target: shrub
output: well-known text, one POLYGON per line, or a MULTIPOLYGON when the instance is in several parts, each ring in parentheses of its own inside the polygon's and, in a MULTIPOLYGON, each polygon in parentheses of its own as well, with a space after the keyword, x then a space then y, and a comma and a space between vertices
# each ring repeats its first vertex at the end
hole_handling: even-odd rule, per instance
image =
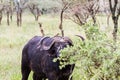
POLYGON ((68 60, 65 62, 61 62, 61 64, 60 68, 64 67, 64 65, 69 64, 74 64, 75 62, 76 66, 75 69, 73 73, 73 76, 75 76, 75 79, 73 80, 119 80, 120 72, 120 42, 118 41, 115 46, 114 43, 105 33, 99 31, 99 27, 97 26, 93 26, 90 24, 86 24, 86 25, 82 27, 84 28, 87 39, 84 42, 80 40, 77 40, 77 39, 73 41, 75 46, 66 48, 65 49, 61 51, 61 55, 59 59, 60 60, 68 60), (113 48, 116 47, 116 49, 113 48))

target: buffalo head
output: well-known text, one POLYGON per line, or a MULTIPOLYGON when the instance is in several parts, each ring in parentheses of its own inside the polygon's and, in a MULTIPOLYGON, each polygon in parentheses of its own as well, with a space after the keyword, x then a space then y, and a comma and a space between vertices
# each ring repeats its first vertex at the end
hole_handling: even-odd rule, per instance
POLYGON ((68 46, 72 46, 73 45, 71 39, 70 39, 67 37, 62 37, 58 36, 56 37, 48 38, 44 39, 41 43, 41 48, 40 49, 47 51, 48 51, 49 55, 52 56, 57 56, 58 57, 60 53, 58 52, 68 46))

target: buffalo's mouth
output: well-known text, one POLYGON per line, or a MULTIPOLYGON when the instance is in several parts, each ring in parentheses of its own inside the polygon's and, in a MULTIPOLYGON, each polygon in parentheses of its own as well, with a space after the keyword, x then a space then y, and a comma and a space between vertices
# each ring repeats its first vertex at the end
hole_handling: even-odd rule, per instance
POLYGON ((60 51, 64 49, 65 48, 67 48, 67 46, 71 46, 68 41, 63 40, 65 39, 60 39, 58 43, 57 41, 55 45, 54 45, 56 48, 56 53, 57 57, 61 57, 61 55, 60 51))

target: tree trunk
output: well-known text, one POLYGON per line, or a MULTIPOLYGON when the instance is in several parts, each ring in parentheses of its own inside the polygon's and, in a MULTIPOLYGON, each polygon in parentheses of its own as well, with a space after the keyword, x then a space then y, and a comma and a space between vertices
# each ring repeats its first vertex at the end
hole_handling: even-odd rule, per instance
POLYGON ((3 0, 1 0, 1 3, 3 3, 3 0))
POLYGON ((34 13, 35 21, 38 21, 38 19, 36 15, 34 13))
POLYGON ((10 19, 12 22, 12 15, 10 15, 10 19))
POLYGON ((0 24, 1 26, 2 16, 2 11, 0 11, 0 24))
POLYGON ((7 25, 9 26, 10 25, 9 20, 9 12, 7 12, 7 25))
POLYGON ((96 25, 96 18, 93 14, 92 17, 92 19, 94 24, 92 25, 96 25))
POLYGON ((22 11, 18 12, 17 13, 17 26, 21 26, 22 24, 22 11))
POLYGON ((118 0, 114 0, 114 2, 112 2, 112 0, 109 0, 110 9, 112 14, 112 18, 114 25, 113 35, 113 39, 115 42, 116 45, 117 37, 118 25, 118 20, 120 13, 119 15, 119 11, 116 13, 117 10, 120 10, 118 9, 117 8, 117 4, 119 3, 118 0), (114 6, 113 4, 114 3, 114 6))
POLYGON ((12 17, 13 13, 11 10, 10 15, 10 19, 12 22, 12 17))
POLYGON ((39 15, 37 15, 37 22, 39 18, 39 15))
POLYGON ((19 17, 19 13, 17 11, 17 24, 18 28, 20 26, 19 23, 20 21, 19 17))
POLYGON ((19 23, 21 27, 22 24, 22 10, 19 14, 20 22, 19 23))
POLYGON ((112 16, 112 19, 114 24, 113 37, 113 38, 116 43, 117 37, 118 25, 118 17, 112 16))

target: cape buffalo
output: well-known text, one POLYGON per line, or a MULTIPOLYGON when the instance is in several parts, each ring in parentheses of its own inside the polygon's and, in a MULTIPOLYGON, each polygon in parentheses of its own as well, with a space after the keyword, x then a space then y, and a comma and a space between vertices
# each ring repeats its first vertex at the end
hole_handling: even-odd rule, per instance
MULTIPOLYGON (((47 80, 45 79, 52 80, 69 80, 69 79, 70 76, 73 71, 74 67, 74 64, 66 65, 65 68, 61 69, 59 69, 59 60, 55 62, 53 62, 53 59, 59 57, 59 51, 64 48, 68 46, 66 45, 72 46, 72 41, 67 37, 44 37, 36 36, 32 38, 24 47, 22 53, 21 69, 22 75, 22 80, 28 80, 29 73, 30 73, 32 69, 33 73, 33 80, 47 80)), ((70 79, 71 80, 72 80, 72 78, 70 79)))

